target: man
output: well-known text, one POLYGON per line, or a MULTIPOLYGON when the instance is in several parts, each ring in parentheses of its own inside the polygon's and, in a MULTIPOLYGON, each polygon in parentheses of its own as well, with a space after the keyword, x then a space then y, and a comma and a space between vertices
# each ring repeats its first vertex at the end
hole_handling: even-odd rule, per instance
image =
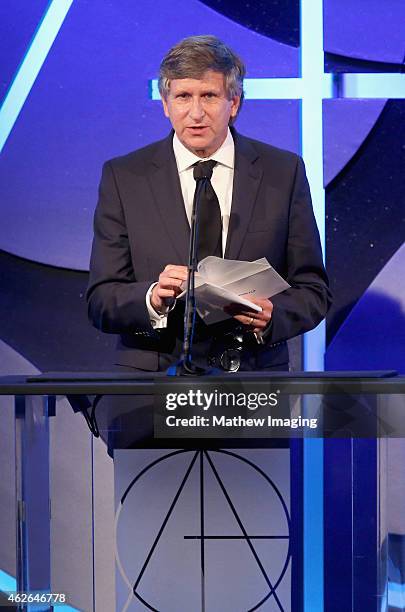
POLYGON ((229 369, 226 354, 237 346, 241 370, 270 369, 288 369, 287 339, 312 329, 324 318, 331 301, 303 163, 298 156, 240 135, 231 127, 241 107, 245 69, 240 59, 214 36, 196 36, 185 39, 171 49, 163 60, 160 69, 159 87, 165 115, 169 118, 174 131, 165 139, 105 164, 95 216, 93 245, 88 293, 89 316, 98 329, 120 335, 117 352, 117 365, 152 371, 164 370, 179 359, 182 347, 184 302, 176 299, 186 278, 190 228, 189 223, 196 181, 196 163, 213 159, 211 164, 197 167, 208 169, 212 209, 201 210, 199 240, 213 242, 215 252, 206 243, 204 254, 218 254, 230 259, 254 260, 264 256, 292 287, 269 300, 266 295, 254 300, 262 309, 258 313, 230 305, 228 312, 233 317, 225 323, 207 326, 198 318, 194 337, 193 358, 202 365, 209 363, 229 369))

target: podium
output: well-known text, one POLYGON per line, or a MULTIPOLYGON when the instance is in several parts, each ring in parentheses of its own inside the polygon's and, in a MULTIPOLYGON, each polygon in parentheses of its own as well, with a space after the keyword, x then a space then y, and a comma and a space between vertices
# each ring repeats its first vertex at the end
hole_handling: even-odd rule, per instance
MULTIPOLYGON (((402 532, 391 532, 391 514, 400 511, 392 494, 392 444, 400 446, 405 433, 405 377, 379 373, 276 374, 267 377, 259 374, 230 375, 215 381, 246 389, 265 388, 289 398, 300 415, 316 414, 324 420, 321 433, 290 431, 278 436, 248 434, 220 437, 175 435, 167 437, 157 426, 155 401, 155 429, 161 437, 138 437, 139 418, 131 419, 131 410, 114 414, 114 405, 101 430, 106 442, 103 452, 114 457, 117 610, 206 611, 287 610, 311 612, 318 610, 387 610, 400 600, 405 561, 401 556, 402 532)), ((15 591, 23 593, 55 593, 53 567, 60 550, 54 547, 52 497, 50 482, 52 421, 57 418, 59 398, 69 397, 74 408, 82 407, 94 425, 85 398, 103 397, 95 410, 96 421, 103 422, 104 399, 147 398, 161 394, 160 388, 180 389, 207 384, 202 380, 166 378, 147 374, 142 378, 114 374, 68 373, 26 377, 0 378, 0 396, 14 396, 15 432, 16 552, 15 591)), ((96 606, 97 581, 92 580, 91 571, 83 578, 92 594, 85 610, 103 610, 102 602, 96 606)), ((97 538, 94 517, 98 510, 94 479, 90 478, 91 500, 89 516, 84 517, 97 538)), ((18 604, 23 610, 51 610, 64 602, 59 601, 18 604)), ((405 493, 405 478, 400 470, 395 473, 397 492, 405 493)), ((66 488, 75 474, 56 474, 52 475, 66 488)), ((75 610, 75 593, 66 592, 67 602, 75 610)), ((58 533, 58 543, 63 542, 63 533, 58 533)))

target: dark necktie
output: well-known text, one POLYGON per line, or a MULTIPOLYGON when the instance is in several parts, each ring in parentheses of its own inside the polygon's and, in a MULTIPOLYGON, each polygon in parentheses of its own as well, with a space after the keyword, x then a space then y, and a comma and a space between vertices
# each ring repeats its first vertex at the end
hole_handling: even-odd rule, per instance
POLYGON ((217 162, 212 159, 207 161, 198 163, 194 166, 193 175, 197 183, 194 198, 200 186, 200 196, 198 204, 198 227, 197 250, 197 259, 200 261, 211 254, 222 258, 222 232, 221 213, 218 199, 210 180, 212 176, 213 169, 217 162), (198 184, 202 182, 201 186, 198 184))

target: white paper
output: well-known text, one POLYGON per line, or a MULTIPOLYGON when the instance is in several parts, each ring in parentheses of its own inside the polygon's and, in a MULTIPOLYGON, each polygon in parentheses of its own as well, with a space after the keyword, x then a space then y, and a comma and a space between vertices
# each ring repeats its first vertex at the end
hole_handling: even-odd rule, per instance
MULTIPOLYGON (((256 312, 260 312, 261 308, 249 300, 249 297, 264 297, 269 298, 291 287, 271 266, 265 257, 253 262, 230 260, 210 256, 199 262, 195 279, 195 294, 198 313, 207 324, 215 323, 231 317, 224 311, 224 307, 233 304, 243 305, 256 312)), ((179 297, 186 295, 184 291, 179 297)))

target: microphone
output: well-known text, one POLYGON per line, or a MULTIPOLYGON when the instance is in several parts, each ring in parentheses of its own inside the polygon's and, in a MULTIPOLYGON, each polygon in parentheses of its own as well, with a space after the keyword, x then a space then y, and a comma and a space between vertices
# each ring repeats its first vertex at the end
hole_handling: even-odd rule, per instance
POLYGON ((212 170, 207 163, 198 163, 194 168, 193 174, 196 181, 196 188, 193 203, 190 222, 190 235, 188 265, 188 274, 186 292, 186 298, 184 318, 184 337, 182 351, 182 356, 178 363, 168 368, 167 375, 172 376, 200 376, 214 373, 212 369, 204 368, 197 365, 192 361, 192 349, 196 312, 195 287, 195 273, 197 269, 197 247, 198 225, 198 211, 201 195, 205 188, 205 183, 212 177, 212 170))

